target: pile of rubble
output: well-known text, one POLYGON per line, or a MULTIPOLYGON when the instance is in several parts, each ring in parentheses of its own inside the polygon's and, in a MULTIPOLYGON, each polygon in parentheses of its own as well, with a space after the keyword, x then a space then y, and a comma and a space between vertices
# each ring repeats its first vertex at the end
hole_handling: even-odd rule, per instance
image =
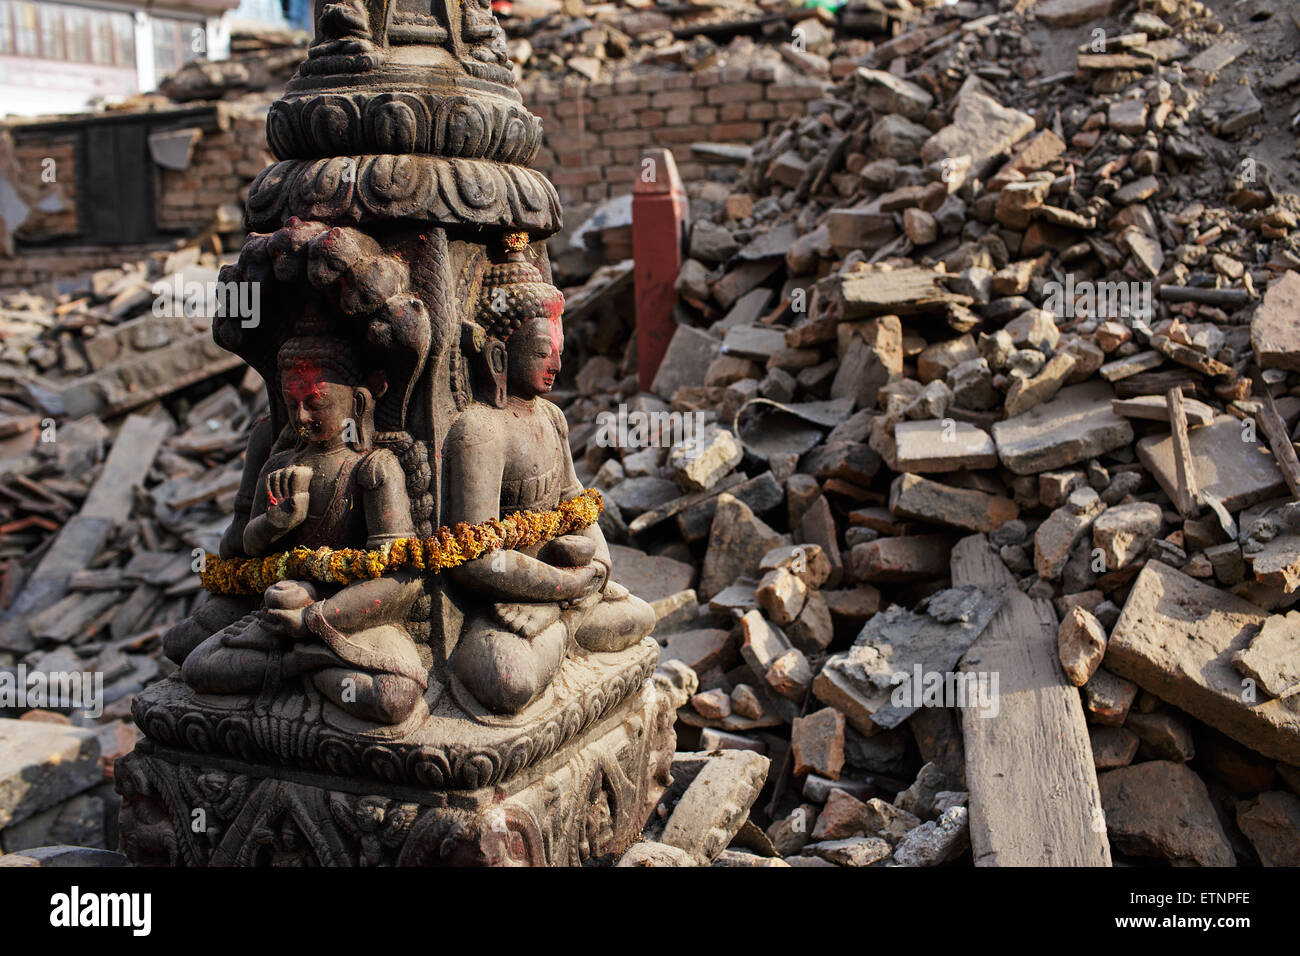
POLYGON ((190 248, 94 275, 53 303, 28 293, 5 297, 0 416, 0 645, 0 849, 6 852, 55 844, 115 849, 118 800, 112 786, 113 760, 132 749, 137 735, 130 717, 131 695, 175 669, 162 655, 161 636, 169 626, 189 615, 199 592, 194 556, 215 550, 235 500, 249 423, 265 410, 265 393, 258 376, 212 342, 208 283, 216 280, 215 255, 190 248), (36 686, 40 694, 18 693, 32 674, 87 675, 75 688, 36 686), (91 692, 102 710, 86 712, 91 692))
POLYGON ((249 94, 280 90, 291 77, 305 56, 310 37, 304 32, 272 32, 255 34, 241 33, 232 36, 230 55, 227 59, 219 61, 204 59, 191 60, 163 79, 158 88, 160 95, 175 103, 235 99, 249 94))
POLYGON ((174 252, 158 252, 145 259, 58 283, 61 288, 49 296, 19 290, 0 297, 0 439, 6 457, 31 450, 40 440, 32 425, 46 418, 78 418, 90 414, 107 418, 240 364, 211 341, 211 318, 223 292, 218 283, 222 234, 239 233, 242 224, 235 208, 223 209, 206 233, 174 252))
MULTIPOLYGON (((742 174, 701 185, 679 289, 678 330, 649 393, 638 391, 630 335, 631 264, 610 264, 568 299, 566 365, 577 373, 553 398, 564 408, 579 477, 603 491, 616 579, 654 604, 665 666, 685 688, 671 788, 625 865, 789 865, 1094 864, 1145 859, 1177 864, 1300 865, 1300 521, 1300 241, 1294 137, 1300 69, 1284 62, 1300 27, 1260 5, 1234 10, 1227 30, 1196 0, 1077 0, 938 6, 868 1, 844 7, 832 46, 776 53, 840 81, 811 111, 754 145, 742 174)), ((0 663, 6 671, 101 671, 106 682, 103 714, 0 704, 0 770, 0 850, 60 843, 115 847, 112 759, 132 747, 129 695, 173 670, 158 646, 162 630, 188 613, 197 595, 194 554, 214 550, 232 507, 248 422, 263 412, 261 383, 212 345, 200 308, 157 317, 151 280, 181 272, 201 288, 217 263, 193 249, 67 288, 57 300, 5 299, 0 408, 0 663)), ((507 31, 531 45, 528 70, 609 58, 636 21, 669 15, 637 48, 689 67, 706 31, 679 37, 693 11, 605 6, 558 12, 519 4, 507 31)), ((755 19, 809 15, 763 4, 734 7, 755 19)))
POLYGON ((848 3, 806 3, 801 0, 701 0, 689 3, 634 2, 585 4, 579 0, 523 0, 512 4, 509 15, 502 17, 511 60, 525 73, 577 74, 594 81, 613 70, 666 65, 694 71, 757 59, 783 60, 805 72, 826 74, 831 44, 847 52, 863 53, 864 38, 886 35, 918 20, 923 10, 941 5, 939 0, 852 0, 848 3))
POLYGON ((1201 4, 1157 0, 1107 20, 1115 2, 1047 0, 1022 15, 955 4, 881 46, 809 113, 756 145, 741 188, 720 186, 715 207, 694 223, 679 280, 678 329, 650 392, 637 392, 634 354, 586 359, 567 413, 580 475, 604 490, 617 578, 656 603, 665 658, 691 667, 700 687, 678 716, 683 774, 707 773, 715 795, 768 759, 767 788, 736 784, 747 813, 672 791, 628 865, 934 865, 951 861, 1090 864, 1147 857, 1179 865, 1300 865, 1300 615, 1300 478, 1300 274, 1294 141, 1286 127, 1299 104, 1300 70, 1270 62, 1294 49, 1300 24, 1276 16, 1262 42, 1224 31, 1201 4))

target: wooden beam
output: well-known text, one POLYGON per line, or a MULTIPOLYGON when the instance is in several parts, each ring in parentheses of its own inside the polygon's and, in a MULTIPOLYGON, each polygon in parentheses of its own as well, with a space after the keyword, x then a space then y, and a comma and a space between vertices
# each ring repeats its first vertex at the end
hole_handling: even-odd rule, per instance
POLYGON ((1174 387, 1166 393, 1166 400, 1173 439, 1175 471, 1177 484, 1176 507, 1183 519, 1194 517, 1198 510, 1199 492, 1197 485, 1181 388, 1174 387))
POLYGON ((41 610, 51 607, 67 594, 71 577, 75 572, 84 571, 102 548, 117 525, 127 520, 131 510, 134 487, 144 479, 171 427, 167 420, 132 414, 121 428, 100 474, 80 510, 63 527, 0 623, 0 649, 21 653, 34 649, 35 641, 29 627, 30 618, 41 610))
POLYGON ((1278 413, 1271 394, 1265 392, 1258 416, 1259 424, 1264 433, 1293 498, 1300 500, 1300 462, 1285 423, 1278 413))
POLYGON ((976 866, 1110 866, 1111 860, 1090 742, 1078 689, 1068 683, 1059 663, 1056 616, 1049 600, 1033 600, 1024 593, 983 534, 959 540, 951 556, 952 584, 977 586, 1003 592, 1004 606, 964 656, 960 670, 998 675, 997 713, 969 707, 960 708, 970 805, 970 833, 976 866))

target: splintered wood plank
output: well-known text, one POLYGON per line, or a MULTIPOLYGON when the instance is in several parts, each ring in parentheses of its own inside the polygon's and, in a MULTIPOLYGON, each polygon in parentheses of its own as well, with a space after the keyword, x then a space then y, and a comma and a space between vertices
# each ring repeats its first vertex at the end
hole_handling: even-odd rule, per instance
POLYGON ((1167 408, 1173 439, 1176 493, 1174 497, 1177 509, 1184 519, 1195 517, 1198 506, 1199 491, 1196 484, 1195 471, 1190 445, 1187 419, 1183 405, 1182 390, 1176 387, 1170 389, 1166 396, 1167 408))
POLYGON ((86 570, 90 562, 102 548, 116 525, 129 517, 134 486, 144 479, 170 428, 168 421, 133 414, 122 426, 103 468, 80 511, 65 524, 13 603, 0 628, 0 650, 23 652, 35 647, 29 624, 33 614, 53 605, 67 594, 73 573, 86 570))
POLYGON ((1265 391, 1264 400, 1257 417, 1261 428, 1266 436, 1280 470, 1294 499, 1300 500, 1300 462, 1285 423, 1278 413, 1271 395, 1265 391))
POLYGON ((977 586, 1002 591, 1005 600, 1001 609, 962 659, 961 671, 998 675, 997 713, 982 717, 980 708, 960 708, 970 800, 970 832, 976 866, 1110 866, 1111 860, 1091 748, 1078 690, 1067 682, 1058 660, 1055 613, 1049 601, 1033 600, 1022 592, 983 534, 961 539, 952 552, 952 584, 977 586))

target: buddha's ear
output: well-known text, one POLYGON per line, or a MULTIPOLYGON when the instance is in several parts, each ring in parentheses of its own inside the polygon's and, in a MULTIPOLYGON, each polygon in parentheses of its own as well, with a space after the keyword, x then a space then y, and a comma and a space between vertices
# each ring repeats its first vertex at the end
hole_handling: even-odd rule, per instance
POLYGON ((368 388, 358 387, 353 390, 353 420, 355 427, 355 443, 348 443, 353 450, 362 453, 369 451, 371 446, 373 425, 373 408, 374 402, 368 388))

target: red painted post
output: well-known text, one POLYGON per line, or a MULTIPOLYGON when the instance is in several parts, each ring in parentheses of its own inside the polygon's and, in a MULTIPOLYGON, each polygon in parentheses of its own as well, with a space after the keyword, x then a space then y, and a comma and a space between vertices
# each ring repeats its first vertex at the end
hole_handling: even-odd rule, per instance
POLYGON ((633 240, 635 304, 639 386, 644 392, 649 390, 675 331, 674 309, 677 299, 675 284, 683 259, 683 239, 688 217, 688 202, 671 151, 666 149, 652 148, 643 150, 633 191, 633 240))

